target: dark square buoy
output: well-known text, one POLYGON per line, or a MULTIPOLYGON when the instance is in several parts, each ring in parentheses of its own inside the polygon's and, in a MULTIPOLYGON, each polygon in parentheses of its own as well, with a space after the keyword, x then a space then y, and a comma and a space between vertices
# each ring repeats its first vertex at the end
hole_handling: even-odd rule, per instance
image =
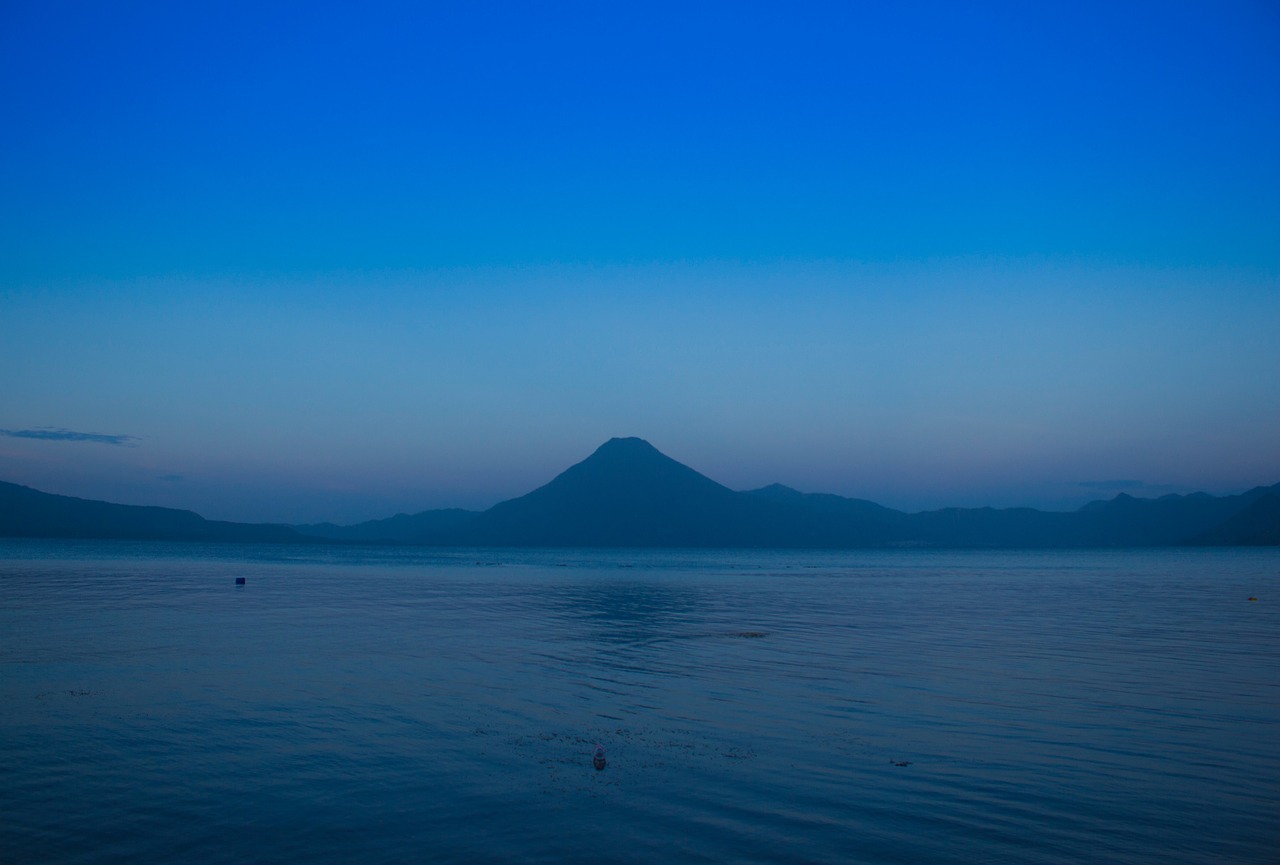
POLYGON ((234 579, 236 585, 246 585, 246 577, 238 577, 234 579))

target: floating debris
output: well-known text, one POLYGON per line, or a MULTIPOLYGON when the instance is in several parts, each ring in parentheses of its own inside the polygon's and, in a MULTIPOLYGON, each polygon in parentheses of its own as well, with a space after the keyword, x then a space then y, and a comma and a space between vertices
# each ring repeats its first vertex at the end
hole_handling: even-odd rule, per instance
POLYGON ((897 767, 905 767, 911 765, 911 761, 900 761, 890 760, 889 762, 893 765, 897 767))
POLYGON ((741 631, 733 633, 733 636, 744 638, 762 638, 768 636, 769 632, 753 631, 741 631))
POLYGON ((235 585, 242 586, 246 584, 246 577, 235 577, 235 585))
POLYGON ((1248 601, 1252 602, 1256 602, 1258 600, 1257 597, 1252 597, 1252 596, 1248 598, 1248 601))

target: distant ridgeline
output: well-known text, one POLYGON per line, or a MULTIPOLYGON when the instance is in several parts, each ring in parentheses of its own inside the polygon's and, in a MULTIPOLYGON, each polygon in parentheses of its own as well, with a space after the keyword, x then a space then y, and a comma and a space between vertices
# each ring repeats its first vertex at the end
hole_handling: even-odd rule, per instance
POLYGON ((17 537, 254 542, 304 542, 310 540, 288 526, 239 523, 207 520, 190 511, 159 507, 123 505, 44 493, 24 486, 0 482, 0 536, 17 537))
POLYGON ((292 543, 384 543, 451 546, 797 548, 967 547, 984 548, 1122 547, 1186 545, 1280 545, 1280 484, 1222 498, 1201 493, 1148 500, 1122 494, 1109 501, 1094 502, 1074 512, 1045 512, 1032 509, 953 508, 910 514, 865 501, 824 494, 804 494, 779 485, 738 493, 663 455, 642 439, 613 439, 544 486, 482 512, 453 509, 428 511, 346 526, 323 523, 293 527, 208 521, 187 510, 119 505, 48 494, 15 484, 0 483, 0 537, 102 538, 292 543))

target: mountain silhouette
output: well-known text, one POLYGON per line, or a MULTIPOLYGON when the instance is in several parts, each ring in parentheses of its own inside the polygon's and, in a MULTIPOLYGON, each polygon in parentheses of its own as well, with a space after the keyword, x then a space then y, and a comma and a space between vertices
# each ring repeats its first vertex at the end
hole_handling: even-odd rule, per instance
POLYGON ((1264 543, 1271 512, 1261 511, 1248 526, 1211 531, 1243 511, 1258 497, 1280 488, 1258 488, 1242 495, 1221 498, 1200 494, 1145 500, 1122 494, 1110 501, 1094 502, 1075 512, 1045 512, 1029 508, 952 508, 909 514, 866 501, 827 494, 806 494, 778 484, 738 493, 666 456, 641 438, 614 438, 540 488, 477 514, 464 511, 431 511, 343 528, 330 527, 324 536, 377 538, 396 542, 475 546, 716 547, 833 548, 939 547, 1018 548, 1157 546, 1191 543, 1264 543))
POLYGON ((776 531, 770 531, 769 518, 779 515, 774 505, 739 494, 663 454, 640 438, 614 438, 599 447, 593 454, 527 495, 500 503, 461 527, 455 538, 467 545, 535 546, 757 546, 761 530, 766 532, 766 541, 775 540, 776 531))
MULTIPOLYGON (((1265 543, 1272 512, 1260 510, 1247 525, 1213 531, 1269 492, 1280 494, 1280 486, 1260 487, 1239 496, 1215 497, 1201 493, 1146 501, 1123 494, 1108 502, 1094 502, 1075 512, 1044 512, 1029 508, 953 508, 909 514, 866 501, 827 494, 805 494, 778 484, 738 493, 670 458, 640 438, 614 438, 540 488, 468 518, 467 512, 425 512, 406 519, 432 530, 393 538, 401 542, 477 546, 823 548, 930 547, 1017 548, 1157 546, 1197 543, 1265 543)), ((380 521, 380 530, 390 530, 390 521, 380 521)))
POLYGON ((1280 545, 1280 484, 1220 498, 1202 493, 1142 500, 1125 494, 1089 504, 1073 512, 1045 512, 1028 508, 951 508, 909 514, 860 499, 800 492, 778 484, 739 493, 668 457, 640 438, 614 438, 543 486, 481 512, 454 509, 425 511, 345 526, 324 523, 292 527, 208 521, 189 511, 110 504, 48 494, 0 482, 0 536, 112 538, 278 542, 311 541, 469 546, 590 547, 847 548, 924 547, 1013 548, 1132 547, 1178 545, 1280 545))

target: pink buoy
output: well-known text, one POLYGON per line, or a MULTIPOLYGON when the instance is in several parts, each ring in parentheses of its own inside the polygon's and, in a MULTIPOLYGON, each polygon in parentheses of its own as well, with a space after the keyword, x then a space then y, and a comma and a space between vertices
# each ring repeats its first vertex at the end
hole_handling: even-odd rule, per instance
POLYGON ((594 752, 592 760, 592 764, 597 771, 603 770, 606 765, 606 759, 605 752, 602 746, 597 746, 594 752))

